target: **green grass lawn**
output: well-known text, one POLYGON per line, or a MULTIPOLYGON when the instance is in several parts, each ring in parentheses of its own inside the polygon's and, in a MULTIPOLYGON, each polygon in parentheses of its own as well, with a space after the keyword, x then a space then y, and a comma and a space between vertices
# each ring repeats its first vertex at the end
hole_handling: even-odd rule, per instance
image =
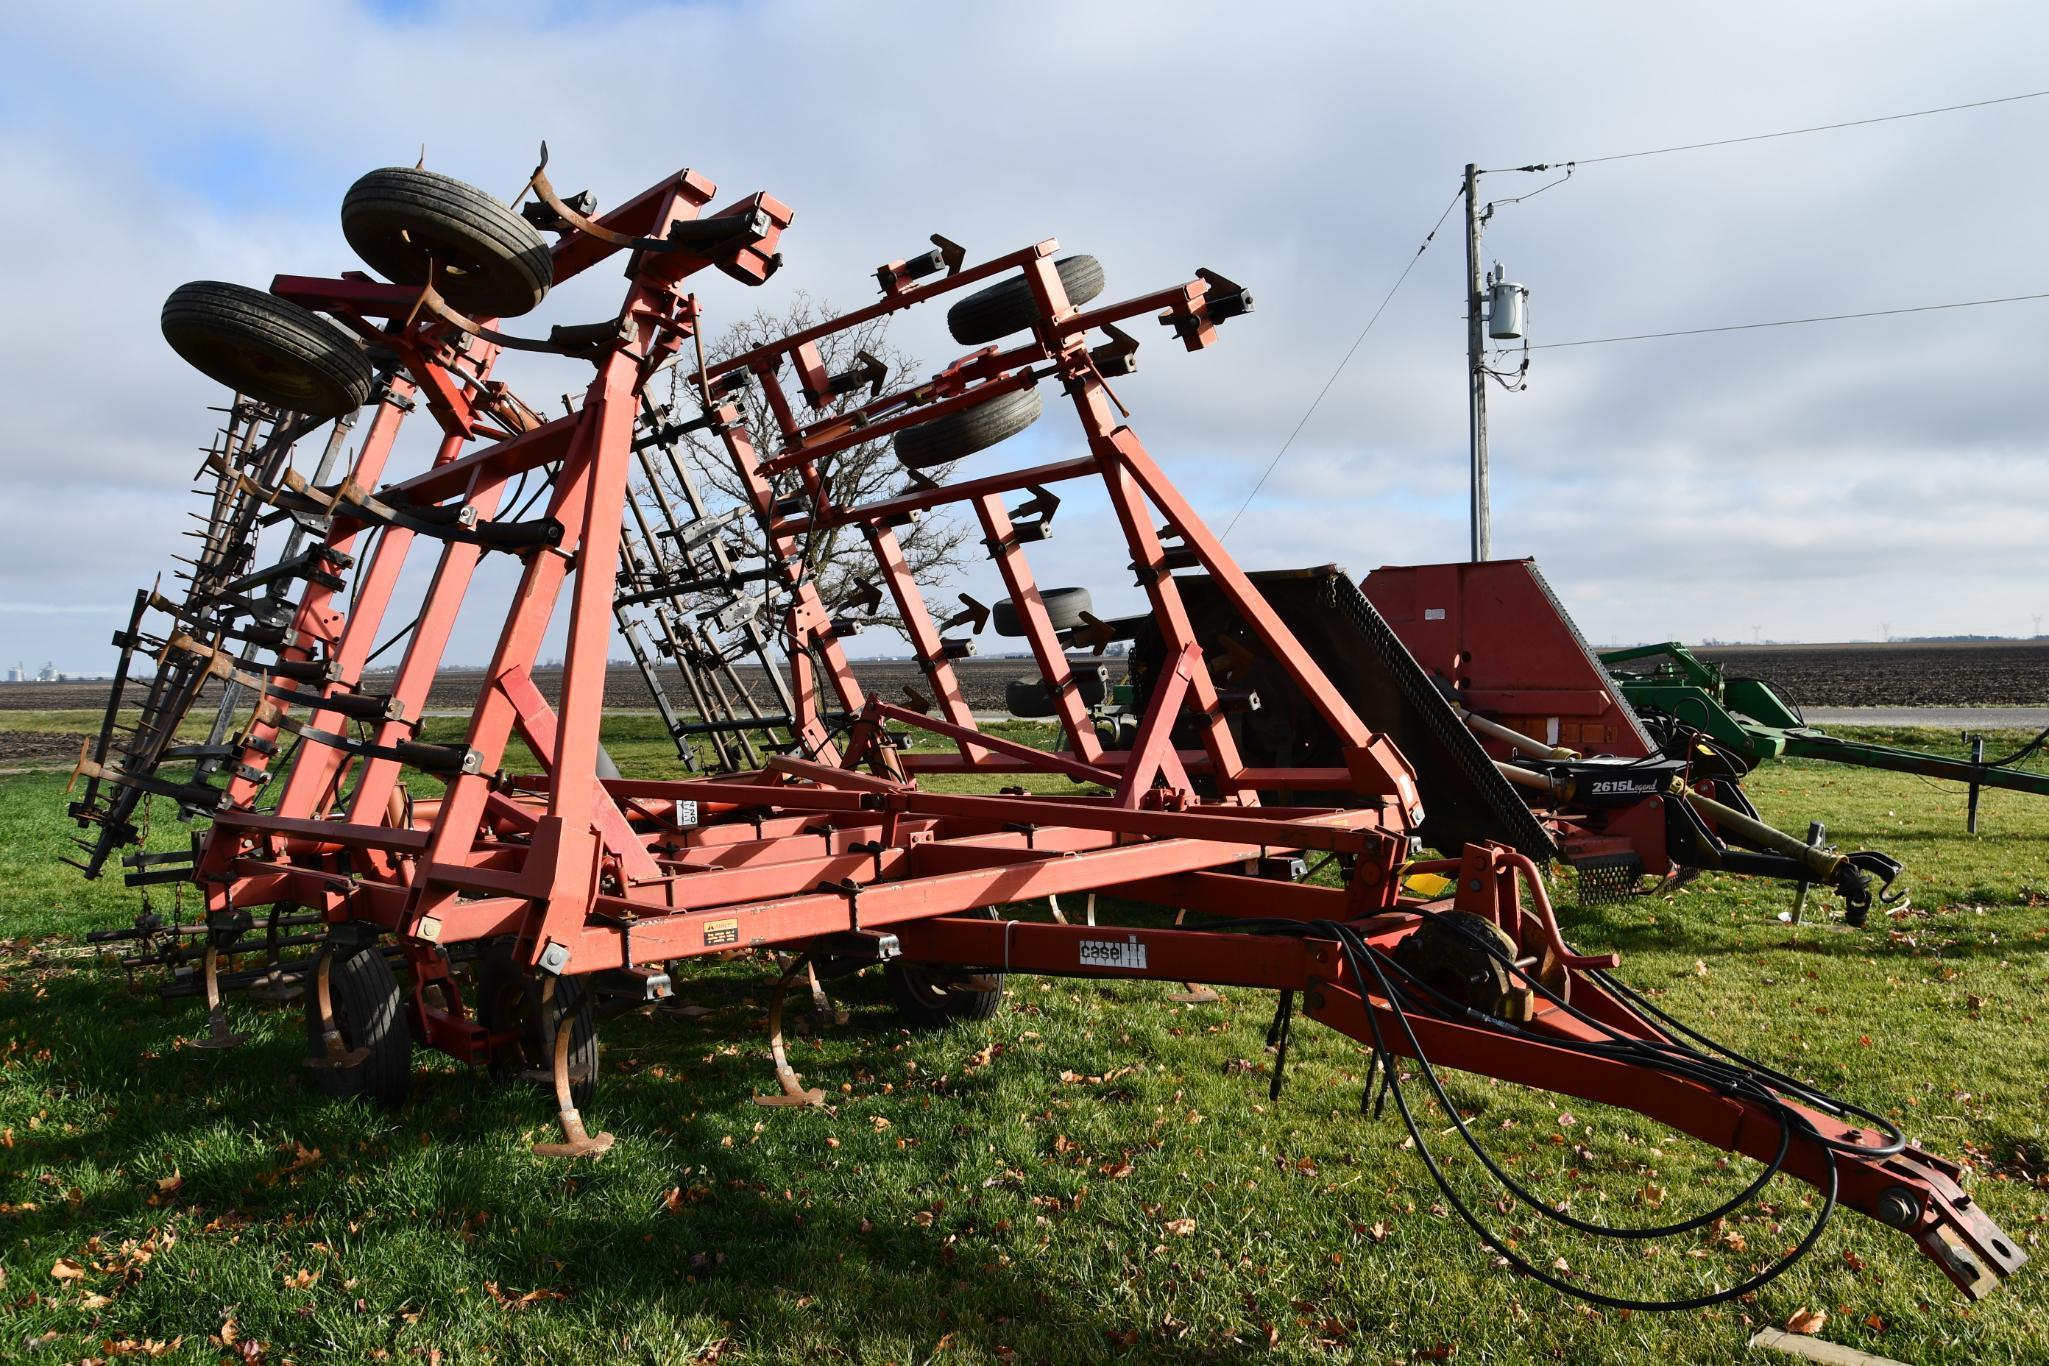
MULTIPOLYGON (((979 1361, 1241 1357, 1483 1361, 1735 1361, 1754 1329, 1825 1310, 1824 1338, 1915 1363, 2049 1360, 2049 1264, 2030 1266, 1990 1301, 1969 1307, 1902 1236, 1844 1214, 1805 1264, 1749 1302, 1680 1316, 1593 1312, 1499 1269, 1442 1204, 1395 1118, 1361 1119, 1362 1047, 1306 1021, 1298 1029, 1282 1098, 1268 1101, 1270 996, 1233 989, 1218 1006, 1173 1005, 1164 986, 1017 979, 993 1022, 917 1037, 899 1028, 875 982, 842 983, 848 1021, 794 1045, 798 1069, 832 1094, 827 1110, 763 1110, 749 1096, 775 1088, 763 1041, 769 965, 749 958, 705 965, 678 980, 679 994, 712 1010, 697 1020, 629 1016, 606 1025, 604 1082, 588 1118, 620 1139, 604 1159, 565 1166, 527 1152, 553 1129, 547 1098, 426 1055, 408 1109, 394 1117, 322 1098, 306 1079, 299 1008, 230 1004, 250 1043, 229 1054, 190 1049, 202 1017, 193 1001, 163 1002, 72 947, 83 930, 127 922, 136 894, 63 868, 62 775, 0 778, 0 1358, 69 1361, 175 1343, 182 1359, 503 1359, 979 1361)), ((1850 932, 1817 896, 1807 925, 1780 924, 1790 893, 1776 885, 1710 876, 1672 896, 1567 912, 1579 946, 1623 952, 1623 976, 1676 1014, 1737 1047, 1894 1116, 1928 1147, 1973 1165, 1972 1192, 2031 1251, 2049 1211, 2044 1113, 2049 1081, 2049 801, 1989 792, 1978 837, 1963 834, 1961 788, 1810 763, 1770 766, 1749 783, 1768 820, 1904 858, 1915 909, 1850 932)), ((1500 1157, 1549 1195, 1608 1222, 1665 1222, 1734 1193, 1748 1173, 1629 1114, 1465 1077, 1452 1094, 1500 1157)), ((1647 1252, 1554 1237, 1488 1205, 1494 1194, 1447 1134, 1434 1140, 1456 1183, 1536 1260, 1623 1295, 1680 1295, 1736 1279, 1798 1238, 1817 1201, 1808 1188, 1776 1180, 1746 1217, 1647 1252)), ((627 773, 671 772, 660 734, 637 717, 615 723, 607 739, 627 773)))

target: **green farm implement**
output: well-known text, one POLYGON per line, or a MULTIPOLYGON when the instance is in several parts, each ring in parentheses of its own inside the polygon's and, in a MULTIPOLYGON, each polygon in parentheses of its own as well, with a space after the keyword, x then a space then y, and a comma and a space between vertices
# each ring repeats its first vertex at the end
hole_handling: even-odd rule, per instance
POLYGON ((1986 760, 1984 735, 1965 733, 1971 757, 1960 758, 1841 738, 1807 724, 1797 705, 1766 680, 1729 675, 1720 664, 1702 660, 1677 641, 1603 652, 1601 658, 1634 710, 1649 721, 1665 715, 1698 730, 1751 767, 1773 758, 1807 758, 1965 783, 1968 787, 1967 830, 1976 833, 1981 790, 1990 787, 2049 796, 2049 775, 2017 766, 2049 745, 2049 729, 2005 757, 1986 760))

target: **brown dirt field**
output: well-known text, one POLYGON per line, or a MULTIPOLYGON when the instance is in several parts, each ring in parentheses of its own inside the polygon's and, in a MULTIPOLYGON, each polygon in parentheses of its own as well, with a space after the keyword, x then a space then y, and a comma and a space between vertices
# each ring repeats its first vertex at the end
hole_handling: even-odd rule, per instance
POLYGON ((1724 647, 1699 652, 1737 674, 1768 679, 1801 705, 1854 706, 2032 705, 2049 703, 2049 641, 1987 641, 1983 642, 1804 645, 1724 647))
POLYGON ((60 758, 68 765, 77 756, 81 735, 39 731, 0 731, 0 770, 22 767, 47 767, 60 758))
MULTIPOLYGON (((1949 643, 1847 644, 1717 647, 1699 652, 1740 674, 1768 678, 1800 704, 1814 706, 1960 706, 2049 704, 2049 642, 1994 641, 1949 643)), ((0 685, 0 710, 71 710, 103 707, 107 695, 104 682, 0 685)), ((1006 681, 1035 673, 1030 660, 976 657, 956 665, 971 707, 980 712, 1001 712, 1006 681)), ((907 684, 925 688, 920 671, 910 661, 857 661, 856 666, 868 690, 895 700, 907 684)), ((483 677, 479 669, 446 672, 429 698, 430 711, 466 710, 473 705, 483 677)), ((652 699, 631 665, 614 665, 607 677, 606 706, 623 710, 652 709, 652 699)), ((559 693, 560 670, 537 670, 536 680, 551 699, 559 693)), ((683 703, 684 691, 672 675, 664 680, 673 700, 683 703)), ((767 689, 757 682, 755 695, 765 704, 767 689)), ((1113 679, 1120 674, 1121 662, 1109 659, 1113 679)))

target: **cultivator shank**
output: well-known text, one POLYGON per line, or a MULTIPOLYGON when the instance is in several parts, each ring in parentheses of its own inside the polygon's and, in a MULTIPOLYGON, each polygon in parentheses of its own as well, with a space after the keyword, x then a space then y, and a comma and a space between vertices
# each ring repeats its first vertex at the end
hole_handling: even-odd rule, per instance
MULTIPOLYGON (((272 459, 235 465, 235 496, 308 532, 261 588, 283 586, 260 638, 185 608, 161 644, 166 689, 218 676, 252 698, 209 793, 188 796, 213 822, 181 871, 204 895, 211 1036, 225 1042, 220 964, 269 908, 325 925, 305 990, 311 1074, 329 1093, 400 1103, 414 1041, 551 1090, 563 1132, 542 1154, 590 1158, 613 1142, 584 1122, 596 1082, 596 1015, 665 998, 687 960, 752 948, 786 953, 771 1021, 782 1100, 814 1102, 779 1045, 783 989, 878 964, 914 1024, 985 1017, 1014 971, 1236 985, 1281 993, 1280 1064, 1293 1005, 1368 1045, 1408 1117, 1393 1060, 1435 1061, 1633 1108, 1795 1177, 1958 1253, 1938 1259, 1972 1293, 2022 1260, 1897 1134, 1851 1132, 1850 1109, 1675 1031, 1559 936, 1536 862, 1552 839, 1490 764, 1465 755, 1449 816, 1472 833, 1512 816, 1509 839, 1458 839, 1455 859, 1414 861, 1427 793, 1400 738, 1366 719, 1331 669, 1346 640, 1297 629, 1222 547, 1127 424, 1105 377, 1128 372, 1137 342, 1120 327, 1152 314, 1187 351, 1206 349, 1252 299, 1214 271, 1122 302, 1101 304, 1102 268, 1043 241, 974 265, 954 243, 881 267, 882 298, 864 308, 709 365, 692 278, 712 268, 746 285, 774 271, 791 211, 764 193, 713 210, 715 186, 686 170, 607 213, 535 175, 523 215, 431 171, 366 175, 344 201, 344 234, 388 278, 277 276, 269 293, 187 285, 166 309, 166 336, 210 375, 340 416, 374 397, 374 413, 346 468, 308 479, 272 459), (1036 578, 1034 554, 1061 499, 1092 491, 1110 504, 1147 606, 1142 622, 1103 623, 1036 578), (659 702, 689 773, 675 778, 617 777, 599 744, 608 645, 617 624, 639 658, 675 661, 685 696, 659 702), (1064 744, 1048 751, 978 727, 953 666, 989 620, 1028 644, 1064 744), (1009 594, 994 610, 930 608, 896 534, 908 516, 954 510, 978 525, 1009 594), (519 562, 480 695, 454 740, 421 724, 428 694, 487 554, 519 562), (871 362, 828 374, 820 344, 864 322, 941 299, 966 354, 928 378, 903 381, 871 362), (1100 730, 1068 650, 1143 631, 1151 671, 1133 724, 1100 730), (506 329, 543 292, 610 259, 625 265, 626 293, 613 316, 532 339, 506 329), (902 706, 865 690, 845 641, 886 603, 909 641, 925 684, 902 706), (1046 390, 1072 408, 1081 440, 1062 458, 1023 469, 946 472, 1038 419, 1046 390), (548 351, 591 377, 566 415, 546 420, 492 376, 500 351, 548 351), (851 504, 833 499, 824 474, 836 455, 886 438, 907 467, 902 490, 851 504), (856 530, 873 557, 872 589, 827 603, 804 550, 825 528, 856 530), (681 426, 717 441, 743 494, 737 509, 708 502, 674 449, 681 426), (1314 739, 1252 753, 1245 720, 1283 690, 1314 739), (432 579, 409 625, 388 631, 403 565, 420 549, 433 555, 432 579), (393 439, 411 413, 439 435, 425 468, 397 469, 393 439), (567 608, 559 696, 541 688, 536 665, 552 615, 567 608), (687 418, 651 403, 649 382, 676 366, 702 405, 687 418), (1089 924, 1024 918, 1023 906, 1086 896, 1089 924), (937 791, 920 781, 936 774, 1013 778, 1000 792, 937 791), (1109 922, 1129 902, 1174 909, 1186 926, 1109 922), (748 385, 760 393, 771 427, 752 430, 735 398, 748 385), (757 702, 735 669, 745 659, 764 665, 770 697, 757 702), (758 532, 759 555, 740 556, 724 532, 744 519, 758 532), (367 666, 399 639, 405 650, 388 678, 367 666), (375 386, 361 343, 396 362, 375 386), (1446 894, 1405 893, 1410 877, 1446 878, 1446 894)), ((146 794, 163 751, 138 750, 107 783, 146 794)), ((1435 722, 1413 733, 1433 768, 1470 737, 1435 722)), ((80 819, 116 830, 90 788, 80 819)))

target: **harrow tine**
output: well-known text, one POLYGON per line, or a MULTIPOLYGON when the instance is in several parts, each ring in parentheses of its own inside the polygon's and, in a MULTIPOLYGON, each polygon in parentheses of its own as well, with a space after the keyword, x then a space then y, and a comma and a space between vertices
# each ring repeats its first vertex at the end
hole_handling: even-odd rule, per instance
POLYGON ((811 1014, 811 1023, 814 1030, 830 1025, 844 1024, 848 1018, 846 1012, 836 1009, 825 989, 814 964, 807 964, 806 971, 812 1007, 811 1014))
MULTIPOLYGON (((572 1078, 569 1056, 576 1031, 568 1019, 558 1021, 555 1032, 551 1075, 558 1107, 557 1117, 563 1136, 562 1142, 536 1142, 531 1150, 536 1157, 570 1159, 601 1156, 614 1145, 615 1137, 610 1132, 588 1133, 572 1094, 572 1078)), ((558 979, 550 975, 544 986, 541 1007, 544 1014, 552 1008, 558 979)))
POLYGON ((316 1070, 348 1070, 359 1066, 369 1057, 369 1050, 365 1045, 350 1049, 340 1032, 334 1013, 331 975, 334 954, 323 950, 314 969, 315 1000, 319 1018, 322 1054, 305 1059, 304 1066, 316 1070))
POLYGON ((204 992, 208 1007, 207 1036, 192 1041, 192 1047, 209 1050, 226 1050, 238 1047, 247 1040, 248 1035, 232 1030, 228 1025, 219 976, 220 951, 209 942, 203 961, 204 992))
MULTIPOLYGON (((1222 1000, 1221 994, 1212 988, 1193 982, 1183 982, 1183 990, 1167 994, 1167 999, 1173 1003, 1191 1005, 1213 1004, 1222 1000)), ((1178 928, 1184 924, 1187 913, 1185 909, 1177 911, 1173 924, 1178 928)), ((1091 916, 1094 911, 1091 903, 1091 916)))
POLYGON ((754 1094, 753 1104, 768 1108, 823 1107, 825 1092, 820 1088, 804 1088, 801 1077, 789 1063, 783 1036, 783 1014, 786 997, 799 969, 810 970, 810 961, 808 952, 791 964, 778 980, 771 999, 768 1024, 771 1056, 782 1092, 778 1095, 754 1094))

